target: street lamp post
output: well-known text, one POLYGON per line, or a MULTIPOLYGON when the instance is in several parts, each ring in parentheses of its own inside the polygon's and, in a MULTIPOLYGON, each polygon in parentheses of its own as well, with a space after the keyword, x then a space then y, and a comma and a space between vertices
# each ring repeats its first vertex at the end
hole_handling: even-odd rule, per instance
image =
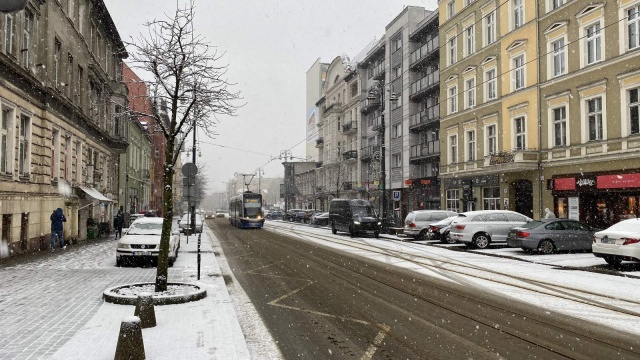
POLYGON ((386 185, 386 165, 385 142, 386 131, 385 114, 386 107, 385 106, 385 91, 390 91, 389 101, 395 104, 398 100, 397 94, 393 91, 393 87, 391 84, 391 89, 385 88, 384 84, 375 83, 376 87, 371 89, 366 99, 371 102, 376 100, 376 95, 379 88, 379 95, 381 102, 381 112, 380 127, 381 139, 380 143, 381 179, 382 197, 381 195, 383 227, 387 225, 387 210, 386 185))

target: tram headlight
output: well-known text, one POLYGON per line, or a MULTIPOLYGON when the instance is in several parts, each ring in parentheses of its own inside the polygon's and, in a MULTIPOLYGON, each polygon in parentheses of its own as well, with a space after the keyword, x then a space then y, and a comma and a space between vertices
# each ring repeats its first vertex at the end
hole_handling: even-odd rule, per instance
POLYGON ((261 215, 257 215, 257 219, 259 220, 263 218, 262 217, 261 215))

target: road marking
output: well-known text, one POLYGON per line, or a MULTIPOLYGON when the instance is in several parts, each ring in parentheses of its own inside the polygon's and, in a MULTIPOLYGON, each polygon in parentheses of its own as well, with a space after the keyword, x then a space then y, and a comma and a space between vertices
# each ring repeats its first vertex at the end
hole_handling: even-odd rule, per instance
POLYGON ((378 324, 378 326, 381 329, 374 339, 372 343, 368 348, 365 353, 361 358, 362 360, 371 359, 373 358, 373 356, 382 342, 387 333, 390 329, 389 325, 383 324, 378 324))

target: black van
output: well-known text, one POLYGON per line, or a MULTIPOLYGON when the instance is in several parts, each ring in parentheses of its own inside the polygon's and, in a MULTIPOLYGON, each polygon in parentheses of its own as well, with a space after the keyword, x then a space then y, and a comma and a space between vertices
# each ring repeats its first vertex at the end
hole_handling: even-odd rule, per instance
POLYGON ((333 234, 336 234, 338 230, 348 232, 353 238, 358 233, 372 234, 377 238, 380 233, 382 224, 380 219, 373 208, 367 200, 355 199, 333 199, 330 204, 329 215, 329 221, 333 234))

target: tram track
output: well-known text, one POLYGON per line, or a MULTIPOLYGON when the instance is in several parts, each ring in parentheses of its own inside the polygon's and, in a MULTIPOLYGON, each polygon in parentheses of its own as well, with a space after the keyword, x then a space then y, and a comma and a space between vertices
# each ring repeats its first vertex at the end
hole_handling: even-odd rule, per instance
MULTIPOLYGON (((568 286, 563 286, 550 282, 525 278, 496 271, 454 260, 444 260, 442 256, 434 257, 423 254, 405 254, 372 244, 363 246, 353 241, 340 240, 334 237, 310 233, 293 229, 281 229, 277 226, 268 226, 269 231, 273 229, 284 234, 294 234, 298 236, 305 236, 310 238, 329 242, 371 252, 375 254, 391 256, 414 264, 423 267, 428 270, 436 269, 493 283, 503 285, 558 298, 590 306, 620 314, 632 316, 640 318, 640 312, 610 304, 623 302, 635 306, 640 306, 640 302, 632 299, 622 299, 618 296, 613 296, 568 286), (453 268, 454 266, 462 269, 453 268)), ((409 248, 418 249, 409 246, 409 248)))
MULTIPOLYGON (((462 291, 457 292, 452 289, 460 288, 459 284, 449 283, 453 286, 438 286, 437 281, 433 283, 429 282, 429 286, 452 296, 449 302, 434 301, 424 293, 406 290, 405 284, 416 283, 416 278, 410 274, 411 270, 407 270, 405 275, 394 273, 397 281, 384 281, 362 270, 358 271, 357 266, 350 263, 346 265, 344 261, 331 261, 331 255, 321 257, 333 265, 356 273, 382 285, 418 299, 432 305, 487 327, 498 329, 495 319, 485 317, 481 314, 462 310, 457 306, 461 301, 472 300, 477 303, 479 308, 490 307, 506 314, 513 314, 518 318, 513 324, 501 322, 500 331, 533 346, 542 348, 561 357, 570 358, 589 358, 589 352, 580 354, 572 352, 573 345, 559 347, 557 343, 550 341, 540 334, 531 334, 527 331, 523 331, 515 325, 519 321, 537 322, 536 328, 548 329, 552 332, 572 334, 565 339, 566 343, 574 342, 596 347, 596 342, 610 349, 624 350, 627 356, 622 358, 635 358, 639 356, 636 337, 628 333, 615 333, 621 337, 609 337, 605 328, 600 331, 584 330, 587 326, 574 326, 578 323, 584 324, 589 322, 582 320, 572 319, 568 316, 557 314, 545 316, 539 316, 525 307, 506 306, 507 302, 503 299, 494 298, 480 291, 470 299, 468 294, 462 291)), ((280 234, 287 235, 305 236, 342 245, 352 246, 362 250, 372 251, 371 248, 325 236, 307 233, 292 229, 276 229, 280 234)), ((418 262, 408 258, 378 247, 371 245, 381 251, 373 251, 379 254, 396 256, 400 259, 422 265, 432 265, 418 262)), ((600 304, 587 303, 592 306, 599 306, 611 311, 618 311, 624 314, 639 317, 640 313, 604 306, 600 304)), ((357 280, 348 276, 340 276, 341 280, 350 284, 355 287, 359 285, 357 280)), ((301 250, 292 245, 280 243, 282 247, 293 254, 301 250)), ((336 250, 319 247, 318 252, 322 251, 326 254, 330 254, 336 250)), ((390 332, 388 336, 400 342, 404 341, 390 332)), ((576 301, 573 297, 561 296, 566 299, 576 301)), ((422 321, 433 324, 429 319, 423 318, 422 321)), ((358 258, 357 254, 347 254, 351 257, 358 258)), ((469 274, 453 270, 468 277, 469 274)), ((450 268, 438 267, 449 272, 450 268)), ((529 291, 537 291, 532 289, 521 287, 529 291)), ((384 263, 380 263, 380 268, 384 268, 384 263)), ((477 270, 475 266, 468 267, 477 270)))

